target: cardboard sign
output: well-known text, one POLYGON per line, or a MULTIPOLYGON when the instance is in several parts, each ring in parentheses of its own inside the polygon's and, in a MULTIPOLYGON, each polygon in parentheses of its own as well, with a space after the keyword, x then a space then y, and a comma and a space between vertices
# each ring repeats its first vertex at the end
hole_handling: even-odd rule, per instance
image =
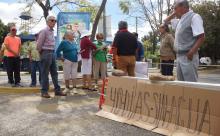
POLYGON ((117 121, 133 125, 155 132, 165 135, 175 135, 179 136, 181 135, 204 136, 208 135, 219 136, 220 134, 220 109, 218 105, 220 102, 220 86, 218 91, 214 90, 210 87, 206 88, 200 88, 193 86, 183 86, 177 84, 173 85, 168 82, 158 83, 152 83, 147 80, 125 77, 110 77, 106 93, 106 98, 105 104, 102 110, 97 113, 97 115, 103 117, 117 121))

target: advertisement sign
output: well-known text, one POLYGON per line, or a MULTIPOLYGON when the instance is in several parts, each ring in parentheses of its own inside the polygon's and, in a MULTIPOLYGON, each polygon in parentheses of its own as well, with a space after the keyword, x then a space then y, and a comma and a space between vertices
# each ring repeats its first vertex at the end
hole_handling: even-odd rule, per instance
POLYGON ((88 12, 61 12, 58 14, 57 21, 57 44, 59 44, 62 40, 64 35, 67 30, 71 30, 73 31, 76 38, 75 39, 78 44, 79 44, 79 39, 82 31, 91 29, 90 28, 90 18, 91 14, 88 12))

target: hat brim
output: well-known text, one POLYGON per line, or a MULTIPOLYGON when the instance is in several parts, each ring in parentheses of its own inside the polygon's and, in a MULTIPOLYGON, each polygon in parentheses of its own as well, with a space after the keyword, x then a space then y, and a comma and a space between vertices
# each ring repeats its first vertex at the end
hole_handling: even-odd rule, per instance
POLYGON ((89 33, 85 34, 82 34, 81 37, 82 38, 86 36, 91 36, 91 34, 89 33))

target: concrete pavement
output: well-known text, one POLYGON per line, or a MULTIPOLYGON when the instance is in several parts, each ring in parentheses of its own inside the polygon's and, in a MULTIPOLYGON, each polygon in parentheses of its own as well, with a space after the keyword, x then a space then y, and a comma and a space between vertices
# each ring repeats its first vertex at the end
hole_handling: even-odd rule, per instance
MULTIPOLYGON (((78 95, 69 94, 67 97, 54 97, 50 99, 45 99, 41 98, 39 93, 39 88, 28 88, 30 93, 22 92, 23 88, 16 89, 8 87, 7 81, 7 77, 3 74, 2 76, 0 73, 0 85, 4 91, 4 93, 0 93, 0 136, 159 136, 158 134, 150 132, 146 130, 125 124, 102 118, 95 115, 98 110, 98 104, 99 96, 98 92, 90 92, 78 89, 79 93, 78 95), (7 89, 11 89, 11 93, 9 94, 7 89), (17 93, 12 92, 14 91, 17 93)), ((201 71, 199 73, 199 80, 203 82, 215 83, 220 84, 220 69, 215 70, 201 71)), ((28 86, 30 82, 30 75, 22 74, 22 83, 24 86, 28 86)), ((62 73, 59 74, 60 83, 62 84, 62 73)), ((52 91, 50 95, 53 95, 52 91)))
POLYGON ((78 90, 81 93, 78 95, 70 95, 66 97, 54 97, 51 99, 42 99, 39 95, 41 94, 13 94, 15 95, 1 94, 0 97, 0 136, 159 136, 158 134, 154 133, 132 126, 125 124, 120 123, 99 117, 94 114, 98 111, 98 93, 90 93, 86 91, 78 90))

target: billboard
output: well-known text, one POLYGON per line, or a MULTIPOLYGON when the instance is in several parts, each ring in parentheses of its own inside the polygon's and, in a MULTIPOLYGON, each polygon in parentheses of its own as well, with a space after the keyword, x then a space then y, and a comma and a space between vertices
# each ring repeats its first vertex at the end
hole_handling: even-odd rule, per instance
POLYGON ((74 33, 77 38, 78 36, 78 39, 75 39, 78 44, 79 40, 79 39, 81 32, 85 30, 89 30, 90 24, 90 20, 91 14, 88 12, 61 12, 58 14, 57 21, 57 45, 62 41, 64 34, 67 30, 72 30, 74 33))

